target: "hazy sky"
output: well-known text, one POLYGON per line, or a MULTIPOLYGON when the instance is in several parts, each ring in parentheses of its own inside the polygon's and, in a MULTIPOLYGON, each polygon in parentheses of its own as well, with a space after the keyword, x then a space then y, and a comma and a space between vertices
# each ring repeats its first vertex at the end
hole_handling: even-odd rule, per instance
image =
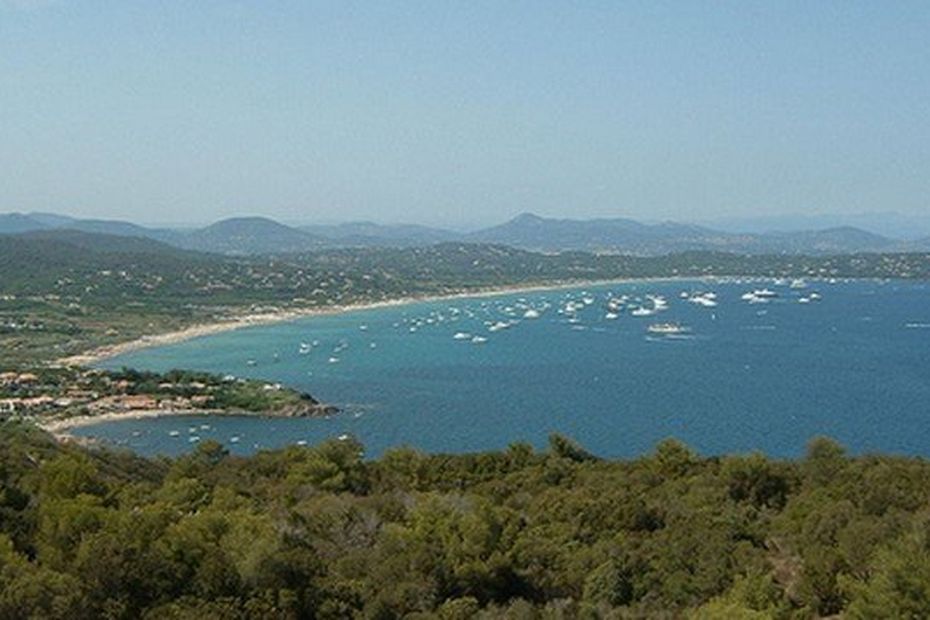
POLYGON ((930 2, 783 1, 683 2, 404 1, 0 0, 0 211, 42 210, 153 222, 207 221, 235 214, 260 214, 292 221, 366 219, 467 225, 498 221, 525 210, 550 215, 688 219, 793 212, 930 211, 930 2))

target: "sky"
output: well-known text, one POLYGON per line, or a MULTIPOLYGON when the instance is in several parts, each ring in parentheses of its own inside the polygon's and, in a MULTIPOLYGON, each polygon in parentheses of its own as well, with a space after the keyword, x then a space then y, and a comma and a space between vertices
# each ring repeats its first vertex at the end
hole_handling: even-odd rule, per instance
POLYGON ((466 227, 495 223, 527 210, 547 216, 693 220, 793 213, 930 212, 930 2, 784 1, 497 1, 125 0, 0 0, 0 211, 44 211, 154 223, 200 223, 251 213, 304 224, 362 219, 466 227))

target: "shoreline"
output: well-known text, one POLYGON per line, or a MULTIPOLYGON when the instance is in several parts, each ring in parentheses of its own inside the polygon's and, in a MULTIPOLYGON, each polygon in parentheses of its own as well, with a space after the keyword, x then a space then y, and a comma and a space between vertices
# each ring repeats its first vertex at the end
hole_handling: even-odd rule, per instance
POLYGON ((149 348, 176 344, 197 338, 229 332, 250 327, 269 325, 320 316, 331 316, 353 312, 448 300, 490 297, 511 294, 561 290, 579 287, 640 282, 668 282, 682 280, 692 280, 700 278, 662 277, 658 278, 625 278, 602 280, 590 280, 570 282, 554 282, 545 284, 492 287, 456 293, 405 297, 382 301, 357 303, 338 306, 297 309, 286 309, 270 312, 251 313, 211 322, 197 324, 178 330, 144 336, 123 342, 98 347, 89 351, 58 359, 54 363, 67 366, 89 366, 125 354, 149 348))
POLYGON ((33 423, 38 427, 54 436, 57 440, 76 440, 85 441, 87 437, 76 437, 69 432, 74 429, 95 426, 103 423, 175 417, 213 417, 217 416, 232 417, 261 417, 270 418, 290 416, 278 416, 273 413, 238 410, 208 409, 134 409, 121 412, 110 412, 97 415, 77 415, 66 418, 60 418, 49 420, 33 419, 33 423))
POLYGON ((68 436, 67 431, 77 428, 86 427, 108 422, 131 420, 136 420, 187 415, 194 416, 204 415, 203 416, 220 414, 220 410, 170 409, 142 409, 120 412, 110 412, 97 415, 78 415, 66 418, 61 418, 45 421, 35 420, 35 424, 44 430, 54 435, 68 436))

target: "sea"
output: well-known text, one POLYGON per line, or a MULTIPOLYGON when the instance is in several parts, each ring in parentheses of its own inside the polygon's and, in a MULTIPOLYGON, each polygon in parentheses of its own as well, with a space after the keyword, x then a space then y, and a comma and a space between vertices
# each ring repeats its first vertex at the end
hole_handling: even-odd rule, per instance
POLYGON ((308 318, 211 335, 167 346, 138 350, 100 363, 107 368, 131 367, 161 371, 186 367, 297 388, 341 409, 333 417, 289 419, 257 416, 178 416, 109 422, 75 429, 73 433, 148 455, 178 455, 211 438, 236 453, 247 454, 260 450, 354 436, 372 459, 392 447, 406 446, 435 453, 459 453, 502 449, 517 441, 544 448, 551 433, 563 433, 597 456, 626 459, 651 452, 662 439, 677 438, 702 455, 759 452, 775 457, 799 457, 814 436, 830 436, 855 454, 877 452, 930 456, 930 283, 903 281, 757 281, 735 280, 641 281, 425 302, 308 318))

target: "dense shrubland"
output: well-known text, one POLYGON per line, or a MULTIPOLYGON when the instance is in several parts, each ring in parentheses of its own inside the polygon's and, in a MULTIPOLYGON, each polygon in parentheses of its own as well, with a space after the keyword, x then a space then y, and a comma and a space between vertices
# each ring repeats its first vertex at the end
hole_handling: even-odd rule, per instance
POLYGON ((542 618, 802 618, 843 614, 853 618, 929 616, 930 607, 930 464, 918 458, 850 457, 829 440, 815 440, 801 461, 776 461, 757 455, 700 458, 678 442, 665 441, 651 454, 632 461, 601 461, 564 438, 554 437, 545 453, 517 443, 503 452, 450 456, 396 449, 375 460, 364 460, 361 446, 351 440, 261 453, 249 458, 231 456, 218 444, 206 442, 190 455, 174 460, 146 460, 130 455, 58 445, 30 427, 9 424, 1 430, 0 461, 0 617, 7 618, 542 618))

